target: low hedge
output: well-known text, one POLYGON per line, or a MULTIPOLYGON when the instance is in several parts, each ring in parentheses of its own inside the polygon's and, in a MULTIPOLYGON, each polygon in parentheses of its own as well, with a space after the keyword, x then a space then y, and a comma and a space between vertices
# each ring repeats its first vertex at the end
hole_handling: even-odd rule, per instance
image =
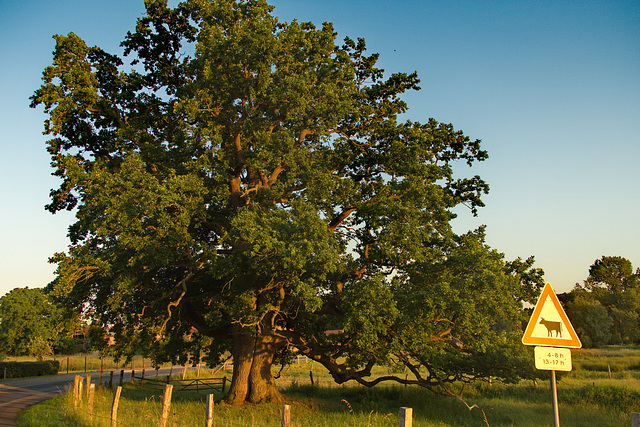
POLYGON ((0 378, 15 378, 39 376, 52 375, 58 374, 60 367, 60 362, 51 360, 47 361, 27 362, 0 362, 0 378))

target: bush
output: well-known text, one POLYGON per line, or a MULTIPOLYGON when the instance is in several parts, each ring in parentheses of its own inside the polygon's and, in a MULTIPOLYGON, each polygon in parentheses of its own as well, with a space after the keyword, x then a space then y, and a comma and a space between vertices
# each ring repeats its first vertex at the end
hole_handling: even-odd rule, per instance
POLYGON ((28 362, 0 362, 0 374, 3 378, 6 371, 6 378, 15 378, 50 375, 55 375, 59 372, 60 366, 60 361, 50 361, 28 362))
POLYGON ((609 315, 607 309, 599 303, 595 304, 581 304, 574 303, 569 304, 567 312, 576 328, 576 331, 585 348, 599 348, 609 343, 613 338, 611 331, 613 325, 613 321, 609 315))

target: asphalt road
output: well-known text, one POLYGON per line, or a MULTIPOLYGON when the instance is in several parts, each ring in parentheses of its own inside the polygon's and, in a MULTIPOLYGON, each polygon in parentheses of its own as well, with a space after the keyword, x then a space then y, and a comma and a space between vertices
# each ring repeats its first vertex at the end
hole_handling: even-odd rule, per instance
MULTIPOLYGON (((19 412, 30 406, 41 402, 56 396, 65 392, 68 388, 73 386, 75 376, 80 375, 85 376, 90 373, 94 383, 98 380, 99 372, 62 374, 56 376, 38 377, 23 379, 6 380, 0 382, 0 427, 9 426, 17 426, 17 419, 19 412)), ((116 384, 120 381, 120 371, 114 371, 113 383, 116 384)), ((127 370, 123 378, 123 383, 131 380, 131 371, 127 370)), ((165 375, 169 374, 171 368, 163 368, 158 371, 158 375, 165 375)), ((103 382, 109 381, 109 371, 103 372, 103 382)), ((151 377, 155 377, 155 370, 147 370, 147 375, 151 377)), ((140 375, 140 370, 136 376, 140 375)))

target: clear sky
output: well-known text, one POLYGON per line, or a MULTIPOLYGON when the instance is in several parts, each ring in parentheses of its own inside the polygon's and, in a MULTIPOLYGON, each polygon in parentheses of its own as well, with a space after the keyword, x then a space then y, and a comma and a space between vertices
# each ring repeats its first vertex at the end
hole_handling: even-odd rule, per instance
MULTIPOLYGON (((371 52, 381 53, 380 65, 389 72, 418 72, 423 90, 405 96, 410 108, 406 118, 425 122, 430 116, 461 129, 470 137, 481 139, 490 157, 484 164, 461 172, 481 175, 492 187, 476 219, 462 209, 455 225, 459 233, 486 223, 488 243, 510 258, 536 256, 536 265, 546 271, 545 278, 561 293, 586 279, 590 265, 603 255, 623 256, 640 268, 640 1, 616 1, 483 1, 271 0, 281 21, 333 22, 340 37, 364 37, 371 52)), ((43 133, 44 113, 28 108, 30 94, 39 87, 42 70, 52 62, 53 34, 76 33, 90 45, 97 45, 113 53, 120 53, 119 43, 143 11, 143 0, 24 0, 0 0, 0 145, 2 152, 0 159, 0 296, 16 287, 42 287, 53 279, 54 266, 47 263, 49 255, 67 249, 66 229, 74 218, 68 213, 52 215, 44 210, 49 190, 59 183, 51 174, 43 133)))

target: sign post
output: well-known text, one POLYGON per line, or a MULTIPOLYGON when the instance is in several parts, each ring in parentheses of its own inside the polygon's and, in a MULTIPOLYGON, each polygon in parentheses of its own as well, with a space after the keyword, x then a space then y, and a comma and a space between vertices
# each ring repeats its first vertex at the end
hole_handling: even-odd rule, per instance
POLYGON ((560 427, 559 416, 558 403, 557 394, 557 390, 555 370, 550 370, 551 397, 552 401, 552 405, 554 420, 554 427, 560 427))
POLYGON ((581 348, 582 345, 575 331, 550 284, 546 283, 533 312, 522 338, 523 344, 536 346, 534 350, 535 358, 535 365, 538 370, 550 370, 551 395, 554 419, 554 426, 559 427, 559 417, 556 380, 556 371, 572 371, 570 348, 581 348))

